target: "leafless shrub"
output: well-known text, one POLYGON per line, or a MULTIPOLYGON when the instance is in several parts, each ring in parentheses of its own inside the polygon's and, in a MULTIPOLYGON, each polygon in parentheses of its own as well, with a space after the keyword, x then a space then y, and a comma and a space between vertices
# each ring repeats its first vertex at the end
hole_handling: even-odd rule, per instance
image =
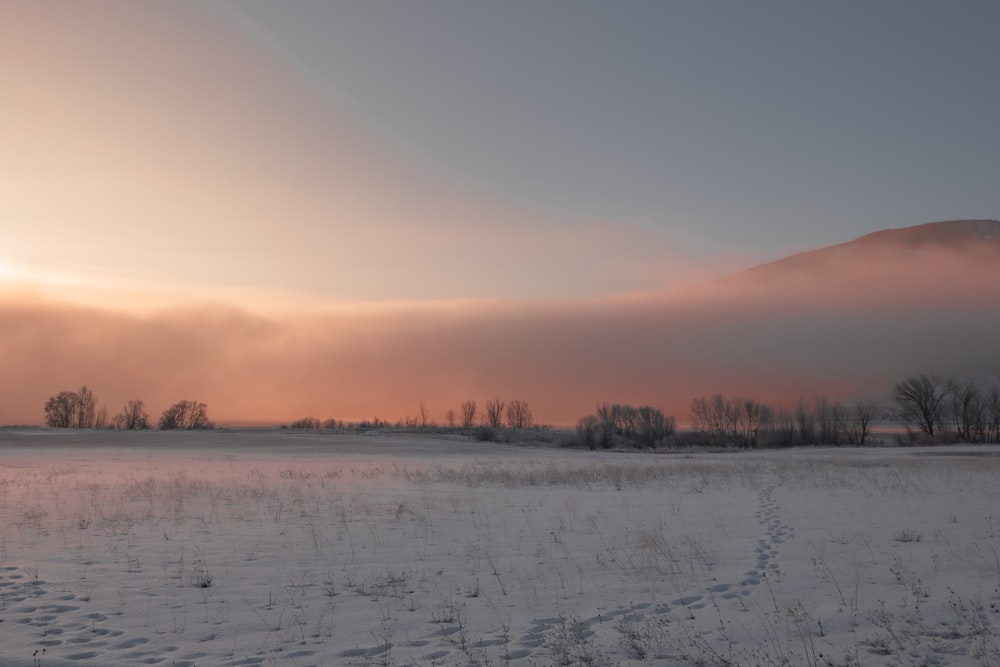
POLYGON ((130 430, 144 430, 150 428, 149 417, 142 399, 132 399, 126 403, 121 413, 114 418, 114 425, 118 428, 130 430))
POLYGON ((896 532, 893 536, 893 540, 900 543, 921 542, 923 537, 921 532, 903 529, 896 532))
POLYGON ((312 430, 317 430, 322 427, 320 420, 314 417, 308 416, 310 417, 305 417, 292 422, 289 426, 291 429, 312 430))
POLYGON ((162 413, 158 426, 161 430, 178 429, 210 429, 215 426, 208 420, 206 404, 195 401, 182 400, 176 403, 162 413))

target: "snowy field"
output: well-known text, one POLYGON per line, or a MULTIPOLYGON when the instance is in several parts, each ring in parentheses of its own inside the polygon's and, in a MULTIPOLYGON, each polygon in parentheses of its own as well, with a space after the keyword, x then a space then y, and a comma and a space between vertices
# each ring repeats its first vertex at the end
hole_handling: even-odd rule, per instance
POLYGON ((1000 665, 1000 449, 965 447, 906 449, 825 449, 719 454, 634 454, 553 450, 400 435, 332 436, 272 432, 146 433, 0 430, 0 663, 6 667, 289 665, 1000 665))

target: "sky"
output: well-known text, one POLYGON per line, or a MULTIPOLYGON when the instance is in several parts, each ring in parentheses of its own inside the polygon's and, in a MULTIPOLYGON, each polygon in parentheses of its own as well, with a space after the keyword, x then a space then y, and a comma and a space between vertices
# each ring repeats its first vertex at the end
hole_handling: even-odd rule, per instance
MULTIPOLYGON (((67 3, 43 1, 0 6, 0 147, 0 283, 8 369, 0 391, 0 423, 35 423, 46 395, 88 383, 116 404, 141 393, 161 410, 171 398, 209 397, 228 420, 288 419, 303 411, 396 417, 425 398, 439 414, 464 396, 521 393, 561 421, 615 395, 666 405, 659 376, 700 355, 686 352, 662 367, 631 360, 611 374, 617 349, 632 336, 659 342, 667 333, 637 334, 647 300, 804 249, 845 241, 873 231, 944 219, 997 217, 1000 96, 995 43, 1000 7, 991 2, 622 2, 111 2, 67 3), (445 364, 418 341, 453 337, 464 332, 465 363, 445 364), (577 345, 602 369, 584 382, 568 372, 586 367, 577 345), (587 388, 571 401, 558 401, 568 384, 587 388), (596 337, 581 344, 573 318, 596 337), (509 356, 533 359, 522 369, 509 356)), ((692 366, 684 385, 765 391, 766 381, 692 366)), ((801 372, 795 390, 808 391, 817 381, 801 372)))

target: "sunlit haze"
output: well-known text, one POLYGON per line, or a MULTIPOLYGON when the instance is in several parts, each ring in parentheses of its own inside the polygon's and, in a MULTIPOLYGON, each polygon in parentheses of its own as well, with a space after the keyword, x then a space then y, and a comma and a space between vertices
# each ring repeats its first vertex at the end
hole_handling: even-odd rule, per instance
POLYGON ((1000 7, 989 3, 448 2, 42 2, 0 6, 0 424, 40 424, 44 399, 60 390, 91 386, 112 411, 140 395, 155 413, 178 399, 202 399, 221 423, 278 422, 304 416, 399 419, 425 404, 437 421, 466 399, 524 398, 542 423, 571 424, 601 400, 651 404, 683 416, 692 396, 720 391, 772 400, 877 394, 908 372, 1000 373, 994 337, 1000 318, 1000 256, 993 242, 920 251, 890 246, 747 271, 750 267, 879 231, 950 219, 991 219, 1000 215, 996 31, 1000 7))

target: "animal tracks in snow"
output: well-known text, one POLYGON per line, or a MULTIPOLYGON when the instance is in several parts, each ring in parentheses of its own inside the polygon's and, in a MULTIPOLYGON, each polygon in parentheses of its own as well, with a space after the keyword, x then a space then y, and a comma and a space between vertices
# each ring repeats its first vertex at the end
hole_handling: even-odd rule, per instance
MULTIPOLYGON (((688 456, 548 451, 453 441, 425 443, 413 456, 399 456, 399 443, 326 438, 312 449, 300 447, 299 433, 256 452, 239 446, 116 448, 111 452, 5 448, 0 468, 0 665, 15 667, 83 667, 247 665, 378 665, 455 667, 470 664, 545 665, 724 664, 810 664, 812 647, 832 664, 919 664, 923 656, 947 656, 936 663, 962 667, 1000 662, 1000 580, 996 579, 1000 532, 993 521, 1000 456, 964 462, 953 454, 937 461, 896 448, 825 452, 752 452, 688 456), (352 458, 337 448, 346 442, 360 451, 352 458), (923 539, 893 540, 895 534, 922 535, 923 539)), ((221 434, 225 441, 242 442, 243 434, 221 434)))
MULTIPOLYGON (((761 537, 757 538, 756 545, 745 559, 754 566, 732 581, 712 583, 704 590, 671 597, 667 600, 654 600, 600 610, 598 614, 583 618, 568 615, 535 618, 529 626, 512 638, 505 634, 498 634, 490 639, 479 638, 473 646, 461 646, 463 627, 456 625, 444 626, 421 641, 410 642, 410 646, 429 647, 432 641, 445 639, 450 647, 437 646, 421 655, 421 660, 440 661, 450 656, 474 654, 475 650, 487 646, 505 646, 508 650, 500 655, 505 661, 516 661, 539 655, 547 655, 562 642, 571 642, 578 646, 592 640, 599 631, 614 627, 630 627, 659 618, 668 621, 690 618, 692 614, 727 600, 738 610, 746 610, 744 599, 753 594, 769 575, 773 577, 780 573, 779 546, 794 536, 795 530, 784 523, 780 514, 780 508, 773 497, 775 486, 758 491, 755 518, 760 528, 761 537)), ((346 652, 344 657, 373 656, 385 650, 384 646, 374 645, 346 652)))

